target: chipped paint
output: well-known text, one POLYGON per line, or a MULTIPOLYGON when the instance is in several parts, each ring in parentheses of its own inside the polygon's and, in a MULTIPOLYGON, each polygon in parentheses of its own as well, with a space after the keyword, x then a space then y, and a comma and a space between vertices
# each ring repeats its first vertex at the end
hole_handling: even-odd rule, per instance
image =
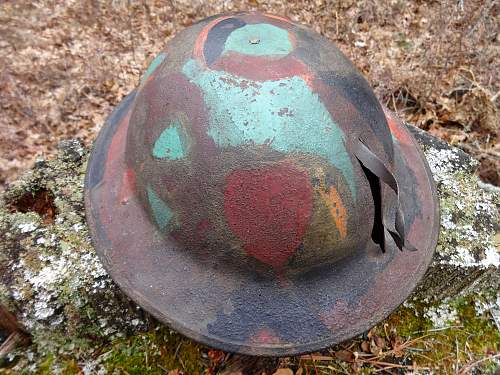
POLYGON ((328 111, 317 95, 311 91, 304 80, 299 77, 255 83, 223 72, 202 70, 195 60, 190 60, 183 66, 183 73, 201 88, 204 94, 205 104, 210 111, 208 133, 220 147, 235 146, 247 144, 267 145, 276 150, 284 152, 302 152, 323 157, 344 173, 352 194, 356 198, 356 189, 352 164, 344 143, 344 135, 340 128, 334 123, 328 111), (280 116, 279 112, 286 107, 293 108, 293 116, 280 116))
POLYGON ((270 24, 251 24, 240 28, 231 33, 227 39, 224 46, 224 52, 232 51, 247 55, 262 56, 274 56, 287 55, 294 49, 288 36, 288 31, 270 24))

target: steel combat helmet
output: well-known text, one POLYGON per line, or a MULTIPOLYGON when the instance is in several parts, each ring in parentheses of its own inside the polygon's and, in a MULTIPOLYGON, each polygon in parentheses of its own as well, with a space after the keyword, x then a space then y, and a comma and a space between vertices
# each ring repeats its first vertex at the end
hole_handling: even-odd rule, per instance
POLYGON ((358 335, 384 318, 409 295, 430 264, 438 236, 438 207, 435 188, 426 160, 407 128, 380 105, 366 81, 341 52, 327 39, 282 17, 257 13, 239 13, 210 17, 180 32, 152 62, 138 87, 119 104, 99 134, 88 167, 85 193, 86 213, 96 251, 114 280, 130 297, 164 323, 195 340, 220 349, 255 355, 288 355, 317 350, 358 335))

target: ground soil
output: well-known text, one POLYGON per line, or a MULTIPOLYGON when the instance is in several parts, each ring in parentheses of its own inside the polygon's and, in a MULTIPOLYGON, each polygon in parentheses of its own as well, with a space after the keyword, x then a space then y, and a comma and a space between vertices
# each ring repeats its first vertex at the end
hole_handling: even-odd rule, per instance
POLYGON ((442 1, 382 0, 295 1, 279 0, 210 1, 190 0, 150 1, 146 2, 117 0, 57 1, 42 0, 36 3, 24 1, 3 1, 0 5, 0 187, 11 181, 38 158, 53 156, 57 145, 62 139, 76 137, 88 144, 92 142, 106 117, 123 96, 137 85, 141 72, 176 32, 209 15, 229 11, 255 9, 280 14, 307 25, 334 41, 366 76, 382 101, 412 123, 462 148, 480 160, 479 176, 486 181, 499 186, 500 148, 497 144, 499 117, 499 50, 498 16, 500 4, 494 0, 442 1))

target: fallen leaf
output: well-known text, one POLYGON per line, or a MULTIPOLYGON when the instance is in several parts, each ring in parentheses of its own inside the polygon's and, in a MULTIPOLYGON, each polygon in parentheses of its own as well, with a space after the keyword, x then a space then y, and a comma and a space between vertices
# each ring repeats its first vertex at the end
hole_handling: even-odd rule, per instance
POLYGON ((368 353, 370 353, 370 343, 367 341, 363 341, 361 344, 361 348, 363 352, 368 353))
POLYGON ((345 350, 335 351, 335 357, 340 360, 348 362, 354 362, 355 356, 353 353, 345 350))
POLYGON ((385 339, 377 335, 375 335, 373 339, 374 339, 375 345, 382 350, 383 349, 386 347, 385 339))
POLYGON ((208 352, 208 356, 210 360, 213 365, 216 365, 222 362, 225 356, 224 352, 216 350, 209 350, 208 352))

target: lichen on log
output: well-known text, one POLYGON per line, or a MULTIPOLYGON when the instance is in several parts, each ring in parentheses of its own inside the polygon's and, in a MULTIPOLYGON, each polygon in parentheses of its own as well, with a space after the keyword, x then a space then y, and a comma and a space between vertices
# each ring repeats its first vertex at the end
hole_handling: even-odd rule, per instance
POLYGON ((471 288, 481 288, 478 284, 482 283, 484 287, 493 289, 499 285, 500 278, 498 274, 500 263, 496 233, 498 225, 498 208, 500 201, 500 195, 485 191, 478 186, 478 179, 474 173, 479 163, 462 151, 457 149, 417 128, 410 127, 424 151, 437 186, 440 206, 441 229, 434 259, 425 277, 415 293, 423 298, 431 298, 437 300, 452 296, 471 288))
POLYGON ((146 313, 127 298, 108 276, 91 245, 84 217, 83 184, 88 151, 75 141, 66 141, 61 146, 61 154, 51 162, 40 161, 21 179, 11 186, 1 197, 0 222, 0 303, 16 314, 19 323, 32 335, 33 345, 39 355, 72 352, 76 348, 83 351, 94 346, 101 339, 108 340, 142 330, 147 329, 150 319, 146 313), (23 203, 27 200, 32 201, 34 210, 27 209, 23 203))

